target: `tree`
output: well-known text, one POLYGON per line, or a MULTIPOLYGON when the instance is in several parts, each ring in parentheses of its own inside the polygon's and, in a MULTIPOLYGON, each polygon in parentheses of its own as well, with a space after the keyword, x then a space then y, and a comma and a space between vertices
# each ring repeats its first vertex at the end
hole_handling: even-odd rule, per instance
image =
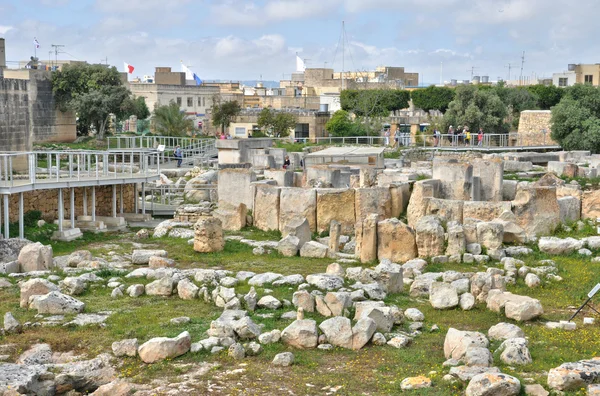
POLYGON ((64 65, 62 70, 55 72, 52 77, 53 96, 60 111, 74 110, 79 118, 78 123, 79 129, 87 132, 87 128, 91 125, 95 127, 98 139, 104 139, 105 129, 108 115, 113 112, 119 120, 128 117, 130 109, 127 104, 130 99, 131 93, 122 84, 120 73, 115 68, 102 65, 92 65, 84 63, 64 65))
POLYGON ((171 101, 168 105, 157 106, 154 111, 153 122, 155 131, 159 134, 165 136, 185 136, 186 134, 194 129, 194 121, 188 118, 185 114, 175 102, 171 101))
POLYGON ((359 136, 365 133, 361 125, 351 120, 350 115, 347 111, 343 110, 337 110, 332 116, 330 120, 326 123, 325 127, 329 134, 339 137, 359 136))
POLYGON ((123 104, 124 112, 129 115, 134 115, 140 120, 144 120, 148 118, 151 114, 149 109, 145 101, 145 97, 137 97, 133 98, 129 97, 123 104))
POLYGON ((218 96, 213 97, 213 103, 211 109, 212 116, 212 120, 213 124, 221 126, 221 133, 224 134, 226 128, 228 128, 234 118, 241 112, 241 108, 240 104, 236 101, 228 101, 222 102, 218 96))
POLYGON ((481 127, 487 133, 506 133, 508 130, 508 126, 505 122, 508 113, 507 107, 496 93, 492 90, 480 90, 473 86, 461 86, 456 88, 456 94, 455 98, 449 105, 449 107, 443 118, 443 127, 445 131, 450 125, 457 126, 467 126, 472 131, 476 131, 481 127))
POLYGON ((528 86, 528 90, 535 96, 537 103, 537 108, 544 110, 549 110, 553 107, 559 103, 565 92, 565 90, 559 87, 552 85, 547 86, 545 85, 540 84, 536 85, 528 86))
POLYGON ((290 130, 296 126, 297 118, 294 114, 285 112, 278 112, 268 108, 264 108, 260 113, 258 117, 257 124, 265 133, 266 135, 270 135, 278 137, 286 137, 290 135, 290 130))
POLYGON ((600 89, 589 85, 578 84, 566 90, 563 97, 559 103, 552 108, 552 117, 551 121, 552 125, 551 135, 552 139, 556 141, 566 150, 590 150, 595 153, 600 152, 600 89))
POLYGON ((432 85, 424 89, 418 89, 411 92, 411 98, 414 106, 427 112, 431 110, 438 110, 442 112, 446 111, 450 103, 454 98, 455 93, 453 89, 445 87, 437 87, 432 85))
POLYGON ((340 99, 342 110, 348 111, 353 113, 360 117, 385 117, 389 116, 390 112, 406 108, 409 106, 410 93, 404 90, 382 89, 374 89, 370 90, 345 90, 341 92, 340 99))

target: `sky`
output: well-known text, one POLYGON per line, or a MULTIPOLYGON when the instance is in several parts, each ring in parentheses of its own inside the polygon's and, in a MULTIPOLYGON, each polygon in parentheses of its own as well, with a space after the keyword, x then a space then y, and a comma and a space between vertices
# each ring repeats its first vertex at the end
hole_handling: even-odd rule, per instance
POLYGON ((33 38, 37 38, 41 47, 36 53, 41 60, 48 59, 52 44, 64 45, 58 59, 86 60, 91 63, 107 62, 123 71, 123 61, 135 66, 134 76, 152 75, 156 66, 170 67, 179 72, 181 60, 204 80, 272 80, 289 79, 296 66, 296 53, 306 61, 306 67, 332 67, 337 71, 342 70, 342 51, 346 71, 371 70, 378 66, 403 66, 407 72, 418 72, 423 83, 437 83, 454 79, 470 79, 471 74, 508 79, 510 63, 512 80, 519 77, 523 50, 525 53, 523 76, 551 76, 553 72, 565 72, 569 63, 600 63, 600 49, 596 39, 600 33, 600 2, 594 0, 225 0, 0 0, 0 36, 6 39, 7 61, 12 62, 27 59, 34 53, 33 38), (345 25, 345 52, 341 44, 342 20, 345 25))

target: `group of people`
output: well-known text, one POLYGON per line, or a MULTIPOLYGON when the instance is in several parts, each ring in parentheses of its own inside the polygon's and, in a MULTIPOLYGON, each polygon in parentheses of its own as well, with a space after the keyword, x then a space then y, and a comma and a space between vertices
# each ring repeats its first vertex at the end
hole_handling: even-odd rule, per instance
MULTIPOLYGON (((480 127, 477 133, 474 138, 468 126, 463 127, 459 127, 455 129, 451 124, 448 129, 447 138, 453 147, 454 146, 465 144, 463 145, 467 146, 471 146, 475 144, 475 140, 472 139, 475 138, 477 143, 477 147, 482 147, 484 135, 483 128, 480 127)), ((440 141, 441 135, 437 127, 434 131, 434 146, 437 147, 440 145, 440 141)))
MULTIPOLYGON (((393 136, 393 143, 391 147, 396 147, 401 145, 404 146, 411 146, 411 138, 410 133, 405 133, 401 132, 397 128, 393 136)), ((391 134, 389 129, 385 129, 384 135, 385 145, 388 146, 390 145, 390 140, 391 134)))

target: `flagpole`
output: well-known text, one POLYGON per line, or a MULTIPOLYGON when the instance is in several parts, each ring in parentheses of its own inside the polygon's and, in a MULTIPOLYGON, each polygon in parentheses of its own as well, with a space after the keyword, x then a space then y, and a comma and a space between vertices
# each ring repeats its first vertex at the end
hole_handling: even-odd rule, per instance
POLYGON ((37 57, 37 47, 36 40, 37 40, 34 36, 34 43, 33 41, 34 49, 34 57, 37 57))

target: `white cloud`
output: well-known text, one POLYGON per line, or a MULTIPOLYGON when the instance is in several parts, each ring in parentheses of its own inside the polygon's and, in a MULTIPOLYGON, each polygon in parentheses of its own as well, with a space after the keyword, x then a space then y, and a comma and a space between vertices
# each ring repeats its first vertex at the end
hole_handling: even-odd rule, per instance
POLYGON ((13 29, 13 27, 12 26, 8 26, 0 25, 0 35, 4 35, 5 34, 9 31, 13 29))

